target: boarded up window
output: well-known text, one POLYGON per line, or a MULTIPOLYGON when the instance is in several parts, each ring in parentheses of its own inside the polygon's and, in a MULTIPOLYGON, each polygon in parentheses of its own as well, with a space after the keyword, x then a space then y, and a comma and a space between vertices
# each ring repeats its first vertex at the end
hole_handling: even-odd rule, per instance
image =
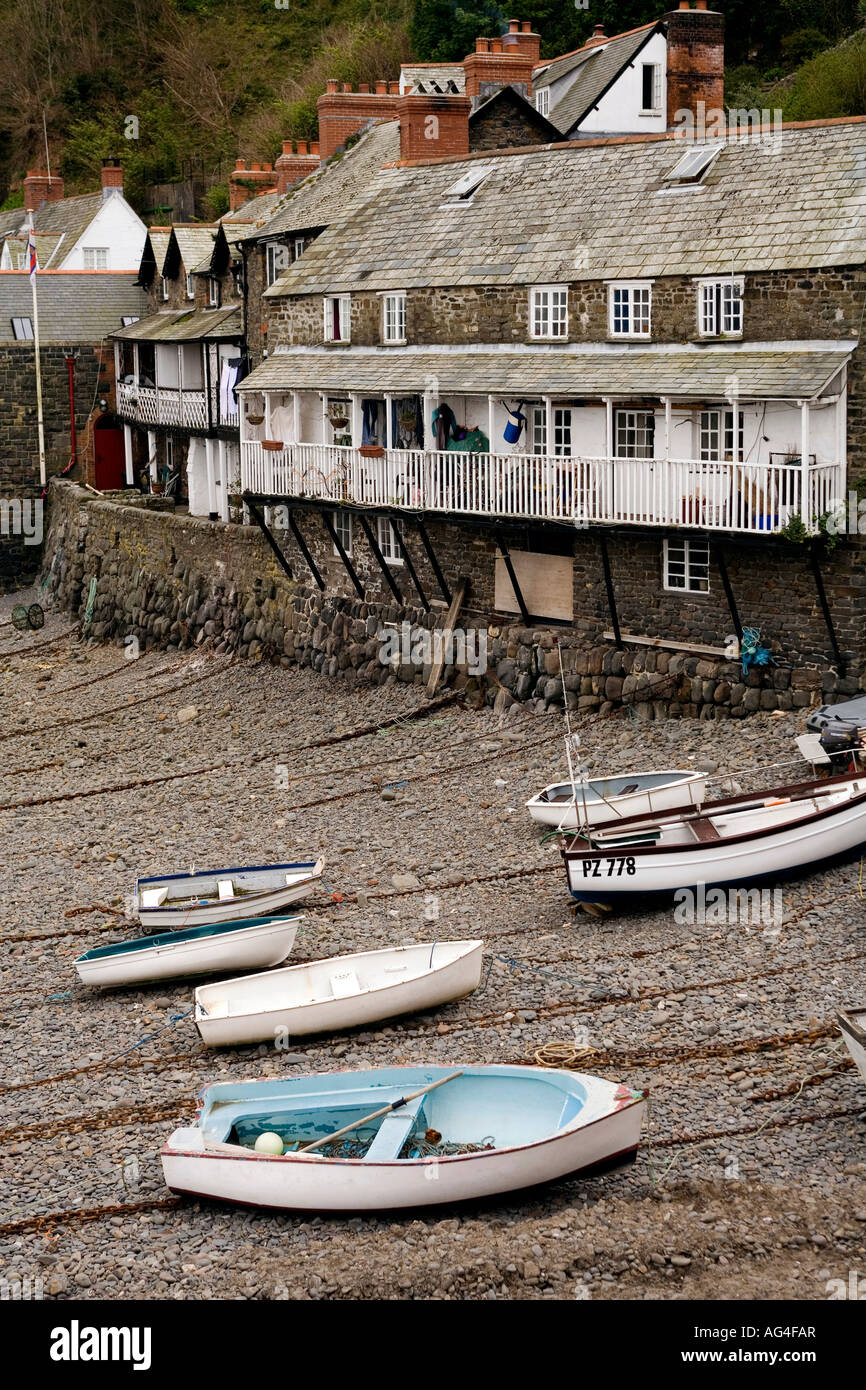
MULTIPOLYGON (((571 557, 510 550, 510 557, 527 610, 532 618, 550 618, 566 621, 573 620, 573 561, 571 557)), ((503 558, 497 556, 495 571, 495 606, 498 611, 518 614, 520 610, 503 558)))

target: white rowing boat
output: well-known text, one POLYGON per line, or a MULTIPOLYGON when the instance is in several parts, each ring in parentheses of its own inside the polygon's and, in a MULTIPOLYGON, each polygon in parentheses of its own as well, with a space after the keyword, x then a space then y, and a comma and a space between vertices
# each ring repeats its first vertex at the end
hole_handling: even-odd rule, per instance
POLYGON ((135 891, 135 911, 144 925, 177 929, 258 916, 273 915, 306 896, 312 891, 322 874, 325 860, 319 859, 265 866, 249 866, 137 879, 135 891))
POLYGON ((862 1078, 866 1083, 866 1008, 860 1007, 837 1012, 837 1017, 847 1048, 859 1071, 862 1078))
POLYGON ((676 890, 728 886, 734 888, 818 869, 855 851, 866 842, 866 775, 852 775, 780 788, 752 797, 733 797, 705 803, 699 813, 671 812, 650 818, 634 817, 570 838, 562 849, 570 892, 580 902, 605 905, 642 905, 653 897, 670 897, 676 890))
POLYGON ((201 1094, 196 1126, 177 1128, 160 1151, 166 1183, 175 1192, 263 1207, 301 1210, 360 1211, 434 1205, 510 1192, 633 1157, 638 1146, 647 1095, 606 1080, 573 1072, 518 1065, 466 1065, 456 1072, 441 1066, 416 1066, 209 1085, 201 1094))
POLYGON ((532 819, 541 824, 571 830, 610 823, 634 815, 653 815, 673 809, 701 805, 705 798, 707 775, 696 771, 670 770, 665 771, 622 775, 604 778, 580 779, 550 785, 524 803, 532 819))
POLYGON ((191 928, 178 932, 147 936, 96 948, 78 957, 74 963, 80 978, 85 984, 109 987, 236 969, 258 969, 279 964, 289 955, 294 944, 301 915, 287 917, 260 917, 191 928))
POLYGON ((273 1040, 278 1033, 294 1036, 356 1027, 406 1013, 431 1008, 462 997, 479 987, 483 942, 477 939, 402 946, 319 960, 261 974, 200 986, 195 992, 195 1021, 204 1042, 212 1046, 234 1045, 273 1040))

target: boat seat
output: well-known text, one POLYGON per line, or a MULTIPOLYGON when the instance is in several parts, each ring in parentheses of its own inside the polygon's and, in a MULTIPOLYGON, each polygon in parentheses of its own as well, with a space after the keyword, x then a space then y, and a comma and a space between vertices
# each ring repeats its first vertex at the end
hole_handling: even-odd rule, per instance
POLYGON ((158 888, 143 890, 141 894, 141 902, 143 907, 151 908, 161 906, 166 900, 168 893, 168 886, 158 888))
POLYGON ((333 974, 330 978, 331 991, 334 998, 343 998, 360 993, 362 988, 355 972, 352 969, 333 974))
POLYGON ((709 842, 721 839, 719 832, 709 819, 702 818, 696 820, 691 823, 691 827, 694 834, 697 839, 703 842, 709 842))
POLYGON ((385 1116, 374 1139, 364 1157, 364 1161, 396 1159, 414 1126, 419 1112, 426 1097, 420 1096, 411 1101, 405 1106, 385 1116))
POLYGON ((232 880, 218 880, 218 886, 219 900, 223 901, 234 898, 235 894, 235 888, 232 880))

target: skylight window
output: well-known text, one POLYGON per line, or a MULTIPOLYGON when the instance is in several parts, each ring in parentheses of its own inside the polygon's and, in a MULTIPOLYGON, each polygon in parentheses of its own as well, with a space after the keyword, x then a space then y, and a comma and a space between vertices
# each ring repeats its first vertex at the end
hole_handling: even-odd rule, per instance
POLYGON ((703 176, 720 151, 721 145, 701 145, 690 148, 681 158, 674 167, 665 177, 666 182, 681 184, 695 183, 703 176))
POLYGON ((452 185, 445 190, 445 195, 449 200, 458 201, 465 201, 469 200, 489 173, 489 168, 474 169, 465 174, 452 185))

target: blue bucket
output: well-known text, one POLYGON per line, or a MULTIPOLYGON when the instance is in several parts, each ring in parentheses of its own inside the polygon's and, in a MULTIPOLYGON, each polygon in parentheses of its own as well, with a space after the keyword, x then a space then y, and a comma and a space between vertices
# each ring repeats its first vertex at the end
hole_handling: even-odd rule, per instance
POLYGON ((504 432, 504 440, 509 443, 514 443, 518 441, 522 432, 525 421, 525 416, 519 412, 508 412, 507 421, 504 432))

